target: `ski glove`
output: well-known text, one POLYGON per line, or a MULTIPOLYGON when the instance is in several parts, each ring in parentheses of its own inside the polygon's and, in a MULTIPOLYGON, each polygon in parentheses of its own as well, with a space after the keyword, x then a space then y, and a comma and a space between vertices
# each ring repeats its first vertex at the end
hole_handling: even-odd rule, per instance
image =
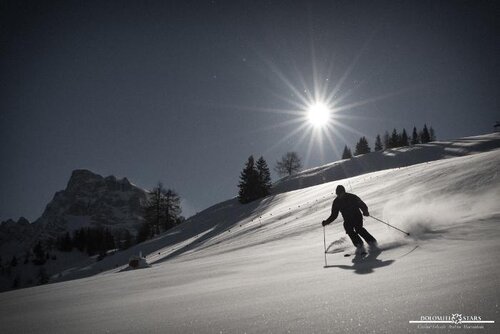
POLYGON ((325 226, 329 224, 325 219, 322 223, 322 226, 325 226))
POLYGON ((370 216, 369 212, 367 211, 363 213, 363 215, 368 217, 369 216, 370 216))

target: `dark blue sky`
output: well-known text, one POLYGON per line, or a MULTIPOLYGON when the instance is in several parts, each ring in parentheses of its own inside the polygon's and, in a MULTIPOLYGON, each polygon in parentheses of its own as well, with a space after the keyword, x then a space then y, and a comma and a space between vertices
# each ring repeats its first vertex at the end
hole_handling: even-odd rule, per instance
POLYGON ((499 120, 499 5, 493 1, 226 1, 46 1, 2 1, 0 5, 1 25, 0 76, 0 132, 1 148, 0 183, 0 220, 23 215, 32 220, 39 217, 55 192, 64 188, 73 169, 86 168, 105 176, 126 177, 138 186, 149 189, 160 180, 168 187, 176 189, 184 199, 185 214, 189 215, 235 195, 240 172, 249 155, 263 156, 271 166, 287 151, 295 150, 303 157, 306 168, 339 159, 338 153, 346 144, 352 147, 363 133, 372 145, 376 133, 431 124, 441 139, 492 132, 494 122, 499 120), (304 129, 283 140, 302 124, 297 115, 288 113, 302 103, 299 96, 314 92, 315 82, 328 94, 337 88, 338 106, 352 106, 336 113, 337 125, 323 133, 323 147, 318 140, 310 141, 311 131, 304 129))

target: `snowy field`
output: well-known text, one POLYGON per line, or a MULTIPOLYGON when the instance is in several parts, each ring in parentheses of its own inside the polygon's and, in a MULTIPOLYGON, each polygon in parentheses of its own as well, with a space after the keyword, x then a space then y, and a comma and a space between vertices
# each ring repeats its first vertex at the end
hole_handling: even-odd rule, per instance
MULTIPOLYGON (((0 319, 2 333, 341 333, 429 333, 499 333, 500 272, 498 261, 500 250, 500 149, 485 152, 381 171, 283 193, 243 206, 231 199, 203 212, 171 232, 125 252, 122 258, 142 250, 153 267, 134 271, 123 270, 123 259, 110 257, 94 266, 67 272, 65 279, 102 272, 90 277, 0 294, 0 319), (366 201, 372 215, 409 232, 409 237, 371 218, 365 218, 365 226, 378 240, 382 250, 363 258, 343 256, 343 252, 327 255, 328 264, 325 268, 322 220, 329 216, 334 189, 339 183, 366 201), (458 314, 496 323, 478 324, 441 324, 429 325, 409 323, 423 318, 458 314)), ((327 245, 345 236, 340 217, 326 228, 327 245)))

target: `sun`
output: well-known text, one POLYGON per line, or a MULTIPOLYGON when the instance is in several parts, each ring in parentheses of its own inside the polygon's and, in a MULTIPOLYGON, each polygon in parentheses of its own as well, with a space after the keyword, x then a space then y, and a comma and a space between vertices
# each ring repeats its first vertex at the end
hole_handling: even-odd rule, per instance
POLYGON ((330 108, 325 104, 321 102, 316 102, 308 107, 307 112, 307 117, 310 123, 315 127, 319 128, 323 127, 327 125, 330 119, 330 108))

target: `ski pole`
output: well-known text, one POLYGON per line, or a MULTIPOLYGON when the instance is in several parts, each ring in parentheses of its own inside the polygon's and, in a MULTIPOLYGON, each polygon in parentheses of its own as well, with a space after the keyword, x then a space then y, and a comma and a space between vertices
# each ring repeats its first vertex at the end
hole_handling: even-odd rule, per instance
POLYGON ((327 262, 326 247, 326 237, 325 226, 323 226, 324 238, 324 251, 325 263, 325 267, 327 267, 327 262))
POLYGON ((370 217, 376 220, 393 228, 407 235, 408 236, 410 236, 410 233, 404 231, 383 221, 375 217, 370 215, 369 217, 370 217))

